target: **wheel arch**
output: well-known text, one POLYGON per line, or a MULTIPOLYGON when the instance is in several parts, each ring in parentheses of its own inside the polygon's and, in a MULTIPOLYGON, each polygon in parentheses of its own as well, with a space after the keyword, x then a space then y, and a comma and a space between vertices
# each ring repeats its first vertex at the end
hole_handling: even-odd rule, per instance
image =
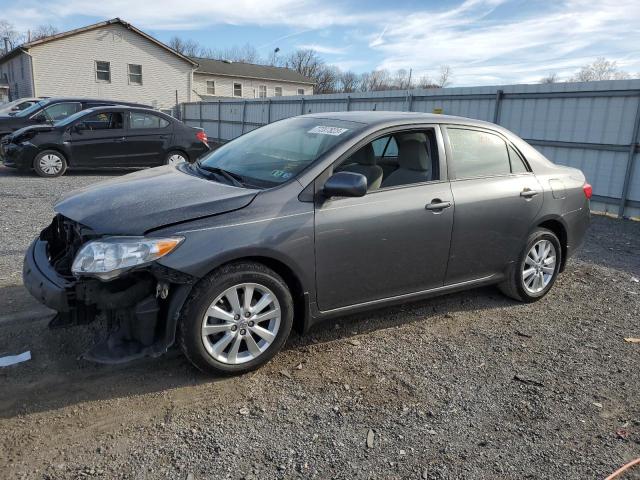
POLYGON ((71 164, 71 158, 70 154, 58 145, 55 144, 51 145, 46 144, 48 145, 40 146, 38 149, 32 160, 32 164, 35 163, 36 158, 42 153, 48 150, 55 151, 63 156, 66 162, 68 168, 71 164))
POLYGON ((544 228, 553 232, 559 239, 561 246, 561 259, 560 272, 564 271, 566 265, 568 248, 568 229, 561 217, 551 217, 542 219, 537 225, 536 228, 544 228))
POLYGON ((189 161, 190 163, 190 156, 184 147, 172 147, 167 149, 165 154, 164 156, 164 160, 166 160, 170 153, 174 152, 178 152, 184 155, 188 163, 189 161))

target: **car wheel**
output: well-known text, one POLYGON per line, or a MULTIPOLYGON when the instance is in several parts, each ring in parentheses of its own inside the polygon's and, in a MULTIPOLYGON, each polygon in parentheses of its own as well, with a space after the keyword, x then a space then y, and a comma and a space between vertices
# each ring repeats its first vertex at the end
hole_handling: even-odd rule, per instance
POLYGON ((186 154, 182 152, 178 151, 171 151, 166 155, 165 162, 166 165, 177 165, 188 161, 186 154))
POLYGON ((67 162, 65 156, 59 152, 54 150, 46 150, 36 155, 33 166, 35 171, 39 176, 52 178, 61 176, 67 171, 67 162))
POLYGON ((516 263, 512 265, 505 281, 498 286, 504 294, 519 301, 532 302, 539 300, 547 294, 555 282, 561 266, 562 252, 560 243, 556 235, 548 229, 538 228, 531 234, 524 249, 516 263))
POLYGON ((181 347, 185 355, 196 367, 205 372, 220 374, 235 374, 253 370, 267 362, 281 349, 288 337, 293 323, 293 300, 287 285, 278 274, 261 264, 243 262, 224 266, 203 279, 196 285, 186 302, 179 320, 179 338, 181 347))

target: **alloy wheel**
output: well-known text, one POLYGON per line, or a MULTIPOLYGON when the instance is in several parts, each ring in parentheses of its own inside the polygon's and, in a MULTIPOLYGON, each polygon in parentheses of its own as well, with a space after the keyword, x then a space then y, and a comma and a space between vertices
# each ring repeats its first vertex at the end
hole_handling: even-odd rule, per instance
POLYGON ((62 158, 54 154, 46 154, 40 158, 39 162, 39 166, 41 171, 48 175, 57 175, 61 171, 63 167, 63 163, 62 158))
POLYGON ((167 160, 167 165, 177 165, 185 162, 186 160, 184 156, 180 154, 174 153, 169 156, 167 160))
POLYGON ((556 249, 551 241, 542 239, 535 243, 529 251, 525 259, 522 271, 522 276, 524 287, 529 294, 537 294, 543 291, 549 284, 555 275, 556 259, 556 249))
POLYGON ((273 292, 265 286, 255 283, 242 283, 227 289, 211 303, 202 320, 201 333, 202 342, 208 353, 216 360, 225 364, 234 365, 245 363, 255 359, 265 352, 276 338, 281 322, 281 309, 277 298, 273 292))

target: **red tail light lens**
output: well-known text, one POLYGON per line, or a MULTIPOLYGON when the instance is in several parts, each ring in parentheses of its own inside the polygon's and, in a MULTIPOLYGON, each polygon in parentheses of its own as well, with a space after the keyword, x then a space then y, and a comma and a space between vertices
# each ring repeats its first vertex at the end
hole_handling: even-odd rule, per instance
POLYGON ((208 141, 207 134, 203 131, 198 131, 196 134, 196 138, 200 141, 204 143, 208 143, 208 141))
POLYGON ((593 191, 591 190, 593 190, 591 185, 587 183, 585 183, 583 187, 583 191, 585 196, 587 199, 591 199, 593 191))

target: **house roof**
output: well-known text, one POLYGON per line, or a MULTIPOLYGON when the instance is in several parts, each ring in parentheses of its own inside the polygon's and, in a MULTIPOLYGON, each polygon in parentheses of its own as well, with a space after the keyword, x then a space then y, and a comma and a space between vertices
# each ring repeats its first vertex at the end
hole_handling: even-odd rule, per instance
POLYGON ((296 71, 288 68, 261 65, 239 62, 235 62, 195 57, 191 57, 194 62, 197 62, 198 66, 195 72, 197 73, 250 78, 294 83, 315 84, 313 80, 300 74, 296 71))
POLYGON ((40 39, 25 43, 13 49, 0 58, 0 63, 15 56, 22 51, 26 51, 31 48, 39 45, 96 29, 111 25, 118 24, 140 35, 150 41, 170 52, 187 62, 195 66, 198 63, 188 57, 183 55, 151 36, 138 29, 132 25, 118 18, 108 20, 73 30, 60 33, 40 39))

